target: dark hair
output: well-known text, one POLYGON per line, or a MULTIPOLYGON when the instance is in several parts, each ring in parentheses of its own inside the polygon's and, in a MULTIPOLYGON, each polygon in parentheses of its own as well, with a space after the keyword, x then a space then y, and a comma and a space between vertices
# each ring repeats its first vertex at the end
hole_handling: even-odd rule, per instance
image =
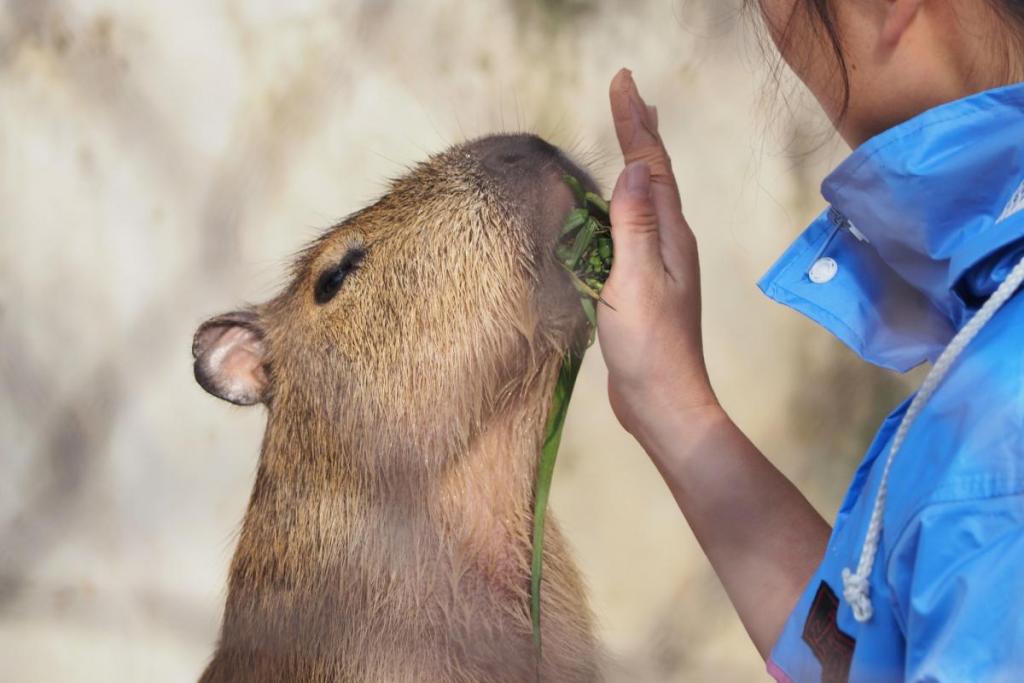
MULTIPOLYGON (((809 13, 816 15, 835 56, 842 84, 841 116, 845 114, 849 106, 850 92, 850 82, 846 59, 842 47, 842 42, 834 18, 831 7, 830 0, 805 0, 806 7, 809 13)), ((792 14, 789 21, 793 20, 792 14)))
MULTIPOLYGON (((842 41, 831 6, 831 0, 803 0, 805 10, 813 17, 817 19, 835 56, 842 84, 841 116, 845 114, 849 106, 850 90, 849 74, 842 46, 842 41)), ((1010 48, 1024 57, 1024 0, 987 0, 1006 22, 1015 24, 1015 44, 1010 48)), ((796 7, 790 18, 790 23, 797 11, 796 7)), ((1008 60, 1011 65, 1013 61, 1012 55, 1008 60)), ((788 33, 789 27, 784 30, 788 33)))

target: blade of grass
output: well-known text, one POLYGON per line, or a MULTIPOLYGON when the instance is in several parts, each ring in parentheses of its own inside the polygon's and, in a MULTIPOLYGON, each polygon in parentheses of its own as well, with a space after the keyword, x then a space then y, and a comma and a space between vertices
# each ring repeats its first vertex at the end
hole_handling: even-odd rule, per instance
POLYGON ((588 219, 590 215, 586 209, 582 208, 577 208, 570 213, 569 217, 560 232, 560 236, 563 236, 580 228, 588 219))
POLYGON ((568 174, 563 175, 564 182, 569 186, 573 193, 577 206, 581 207, 585 207, 586 199, 586 192, 579 180, 573 176, 568 174))
POLYGON ((566 174, 565 181, 572 190, 577 206, 570 212, 560 233, 554 254, 564 268, 578 293, 590 332, 586 346, 578 350, 571 348, 563 356, 545 429, 534 489, 534 513, 532 543, 530 612, 536 659, 536 674, 538 683, 541 679, 542 649, 541 622, 541 587, 543 564, 543 539, 549 495, 557 454, 568 406, 585 351, 595 340, 597 320, 595 302, 608 304, 599 294, 610 271, 613 247, 608 222, 608 203, 597 195, 586 191, 576 178, 566 174))
POLYGON ((555 389, 551 408, 547 422, 538 470, 535 491, 533 541, 533 551, 531 569, 531 617, 537 661, 537 679, 540 680, 541 660, 542 655, 540 590, 543 564, 543 541, 546 515, 551 483, 568 406, 582 360, 583 353, 570 350, 563 359, 555 389))
MULTIPOLYGON (((599 292, 585 283, 573 272, 567 269, 570 279, 574 286, 580 294, 605 305, 610 309, 615 310, 606 300, 601 297, 599 292)), ((596 326, 596 316, 594 319, 596 326)))
POLYGON ((566 264, 570 268, 574 269, 579 261, 585 249, 589 246, 594 234, 599 225, 592 218, 585 221, 583 225, 577 233, 571 250, 571 254, 566 264))
POLYGON ((585 192, 585 201, 588 205, 593 207, 601 215, 606 219, 610 216, 609 212, 610 208, 608 202, 599 196, 591 192, 585 192))

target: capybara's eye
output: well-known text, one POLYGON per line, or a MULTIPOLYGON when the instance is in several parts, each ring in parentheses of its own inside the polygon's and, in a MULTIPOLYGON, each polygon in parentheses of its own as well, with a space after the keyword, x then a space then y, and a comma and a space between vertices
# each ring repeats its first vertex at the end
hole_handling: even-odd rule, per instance
POLYGON ((365 250, 361 248, 354 248, 347 253, 338 264, 324 271, 319 277, 314 288, 314 298, 317 304, 323 304, 328 302, 337 294, 348 275, 357 270, 365 255, 365 250))

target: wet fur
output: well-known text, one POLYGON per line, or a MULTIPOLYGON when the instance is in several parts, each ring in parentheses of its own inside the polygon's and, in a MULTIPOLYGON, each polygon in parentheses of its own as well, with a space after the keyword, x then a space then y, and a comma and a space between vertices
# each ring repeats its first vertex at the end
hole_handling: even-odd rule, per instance
MULTIPOLYGON (((528 606, 533 480, 547 411, 562 353, 585 332, 576 298, 551 256, 555 223, 569 204, 550 190, 562 172, 552 164, 531 181, 500 182, 484 171, 471 144, 435 156, 392 185, 386 197, 330 230, 297 259, 291 283, 278 297, 252 310, 267 349, 268 421, 254 487, 230 570, 228 596, 219 644, 201 682, 357 681, 361 683, 534 681, 536 673, 528 606), (356 245, 366 249, 366 258, 333 301, 318 307, 310 294, 318 275, 356 245)), ((543 680, 598 681, 598 653, 584 587, 556 525, 549 515, 545 547, 543 680)))

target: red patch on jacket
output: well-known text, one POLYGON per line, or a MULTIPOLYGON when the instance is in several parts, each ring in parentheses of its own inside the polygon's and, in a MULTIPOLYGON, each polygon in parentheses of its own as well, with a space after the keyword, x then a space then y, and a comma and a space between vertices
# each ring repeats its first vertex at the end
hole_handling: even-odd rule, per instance
POLYGON ((811 605, 802 633, 802 637, 820 664, 822 670, 821 683, 848 683, 850 667, 856 642, 853 638, 839 629, 837 622, 838 598, 829 585, 822 581, 811 605))

